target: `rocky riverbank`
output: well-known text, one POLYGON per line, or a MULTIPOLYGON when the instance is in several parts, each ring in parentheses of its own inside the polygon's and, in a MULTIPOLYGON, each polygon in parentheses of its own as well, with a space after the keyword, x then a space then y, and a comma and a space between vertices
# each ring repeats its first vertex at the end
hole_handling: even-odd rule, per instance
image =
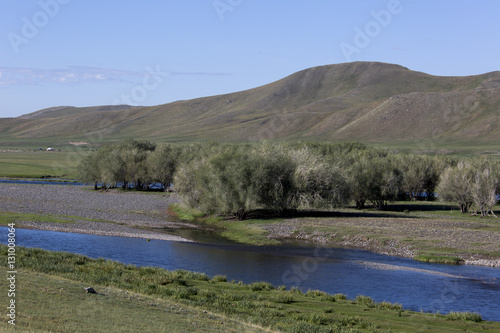
POLYGON ((56 223, 48 221, 34 221, 26 218, 16 223, 17 227, 21 227, 46 230, 92 234, 178 241, 191 241, 180 237, 166 233, 164 229, 187 228, 194 228, 194 225, 168 221, 166 214, 166 209, 170 203, 178 202, 176 198, 167 194, 148 194, 133 192, 124 192, 117 190, 104 192, 90 190, 89 188, 63 185, 0 184, 0 212, 28 214, 49 214, 63 220, 67 220, 67 223, 56 223))
POLYGON ((435 221, 395 218, 348 218, 338 217, 327 219, 290 219, 278 224, 272 224, 260 226, 269 232, 267 238, 285 241, 299 241, 317 244, 326 247, 342 247, 362 249, 385 255, 413 258, 421 251, 431 248, 439 252, 440 246, 446 250, 455 249, 454 255, 461 257, 465 264, 500 268, 500 259, 487 254, 496 252, 500 243, 500 233, 496 232, 478 230, 482 225, 455 221, 435 221))

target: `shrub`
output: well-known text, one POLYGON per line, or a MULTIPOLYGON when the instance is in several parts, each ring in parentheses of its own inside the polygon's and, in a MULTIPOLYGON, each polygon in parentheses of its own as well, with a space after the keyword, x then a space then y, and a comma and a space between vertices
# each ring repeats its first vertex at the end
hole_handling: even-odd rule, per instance
POLYGON ((255 282, 250 285, 250 289, 253 291, 269 291, 275 289, 273 285, 267 282, 255 282))
POLYGON ((332 159, 327 159, 311 152, 307 149, 300 149, 290 153, 296 164, 294 175, 295 191, 294 197, 295 203, 300 209, 331 209, 348 203, 350 190, 345 175, 338 162, 332 159))
POLYGON ((447 316, 448 321, 449 320, 460 320, 469 321, 480 322, 482 321, 482 317, 481 315, 477 313, 463 312, 450 312, 447 316))
POLYGON ((336 294, 334 296, 336 300, 346 300, 347 298, 348 297, 344 294, 340 293, 336 294))
POLYGON ((380 309, 393 310, 397 310, 399 311, 403 309, 402 305, 397 303, 395 304, 394 304, 387 302, 383 301, 385 302, 377 303, 376 307, 380 309))
POLYGON ((196 208, 207 213, 220 213, 224 214, 229 213, 234 214, 237 219, 244 219, 250 210, 256 208, 257 197, 255 184, 257 180, 254 173, 257 168, 255 161, 251 156, 242 152, 235 148, 227 148, 225 151, 197 162, 182 166, 175 179, 176 189, 183 200, 190 208, 196 208))
POLYGON ((213 283, 214 282, 227 282, 227 277, 223 275, 217 275, 212 278, 213 283))
POLYGON ((174 297, 180 299, 189 299, 191 295, 192 296, 197 295, 199 290, 195 287, 189 287, 187 288, 177 288, 174 292, 174 297))
POLYGON ((328 295, 326 294, 328 293, 318 290, 308 290, 306 294, 306 296, 315 297, 320 297, 328 295))
POLYGON ((356 301, 359 303, 364 304, 370 307, 373 307, 375 304, 374 300, 370 297, 361 295, 356 297, 356 301))
POLYGON ((272 302, 277 303, 288 304, 293 302, 294 301, 293 296, 291 293, 281 293, 272 297, 271 300, 272 302))
POLYGON ((441 175, 440 181, 437 188, 437 192, 439 193, 439 199, 443 201, 449 201, 456 202, 459 206, 462 213, 467 213, 469 210, 473 202, 472 191, 472 184, 473 172, 472 167, 469 163, 461 162, 456 166, 447 168, 441 175))

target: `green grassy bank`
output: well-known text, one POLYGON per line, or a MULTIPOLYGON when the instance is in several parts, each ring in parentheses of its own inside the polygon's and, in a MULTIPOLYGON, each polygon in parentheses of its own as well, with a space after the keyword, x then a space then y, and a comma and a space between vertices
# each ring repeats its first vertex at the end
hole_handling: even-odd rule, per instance
MULTIPOLYGON (((320 291, 301 292, 273 286, 265 282, 256 282, 248 285, 233 281, 228 282, 224 276, 209 277, 205 274, 182 271, 168 271, 158 268, 132 266, 102 259, 95 260, 79 255, 35 249, 17 248, 16 263, 18 272, 16 277, 17 331, 24 332, 134 332, 143 331, 166 332, 340 332, 459 332, 500 331, 500 322, 483 322, 478 314, 458 313, 444 315, 407 311, 399 304, 376 303, 368 297, 360 296, 353 300, 346 299, 344 295, 330 295, 320 291), (93 286, 98 294, 86 294, 83 288, 93 286)), ((2 245, 0 249, 1 272, 6 275, 7 247, 2 245)), ((15 331, 8 329, 7 316, 2 316, 3 331, 15 331)), ((0 288, 7 290, 7 280, 1 279, 0 288)), ((2 294, 2 303, 7 302, 6 292, 2 294)))
POLYGON ((38 178, 50 176, 53 177, 61 177, 71 179, 77 178, 77 167, 83 157, 87 152, 77 149, 71 149, 73 150, 48 152, 46 151, 41 151, 25 150, 21 152, 5 152, 0 150, 0 177, 19 178, 38 178))

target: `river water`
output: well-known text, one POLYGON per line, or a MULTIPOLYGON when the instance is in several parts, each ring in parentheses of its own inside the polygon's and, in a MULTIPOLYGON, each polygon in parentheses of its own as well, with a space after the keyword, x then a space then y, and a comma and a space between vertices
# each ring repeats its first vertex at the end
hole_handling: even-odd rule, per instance
MULTIPOLYGON (((377 302, 385 301, 402 304, 408 310, 446 313, 452 311, 480 312, 484 320, 500 321, 500 269, 469 266, 456 266, 421 263, 408 259, 381 255, 359 250, 312 247, 251 247, 227 243, 223 245, 190 243, 103 236, 35 230, 17 229, 16 234, 17 245, 83 254, 93 258, 101 257, 139 266, 157 266, 172 270, 183 269, 205 273, 210 276, 219 275, 226 275, 229 280, 241 280, 246 283, 258 281, 267 281, 276 286, 298 287, 305 291, 309 289, 318 289, 332 294, 343 293, 353 299, 358 295, 370 296, 377 302)), ((6 234, 6 228, 1 227, 2 236, 6 234)), ((6 235, 1 242, 6 243, 6 235)))
POLYGON ((25 184, 46 185, 63 185, 80 186, 84 186, 85 184, 70 180, 58 179, 48 179, 50 180, 44 179, 0 179, 0 183, 11 184, 25 184))

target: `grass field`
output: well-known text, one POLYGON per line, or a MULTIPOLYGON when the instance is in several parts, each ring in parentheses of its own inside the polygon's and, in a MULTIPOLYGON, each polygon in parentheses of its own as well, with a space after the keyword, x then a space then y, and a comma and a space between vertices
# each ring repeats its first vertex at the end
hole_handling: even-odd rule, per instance
MULTIPOLYGON (((88 294, 84 293, 84 289, 88 285, 81 282, 59 277, 21 269, 17 274, 19 278, 17 286, 19 291, 15 297, 18 302, 17 323, 15 329, 6 322, 6 316, 2 316, 2 332, 86 332, 90 333, 101 332, 117 333, 128 332, 190 332, 194 331, 205 332, 255 332, 260 331, 251 325, 232 320, 223 315, 218 315, 168 300, 127 291, 111 287, 96 288, 107 296, 88 294)), ((1 268, 2 276, 5 276, 5 269, 1 268)), ((2 288, 6 285, 2 282, 2 288)))
MULTIPOLYGON (((262 281, 247 285, 234 281, 228 281, 222 276, 209 277, 204 274, 181 271, 170 272, 159 268, 137 267, 102 259, 92 259, 79 255, 34 249, 17 248, 16 257, 18 268, 16 285, 17 323, 16 332, 277 332, 464 332, 499 332, 500 322, 482 322, 480 315, 469 313, 456 313, 445 315, 406 311, 400 304, 376 303, 370 298, 362 296, 349 300, 343 294, 331 295, 315 290, 304 293, 293 289, 289 291, 262 281), (92 286, 99 294, 86 294, 83 288, 92 286)), ((7 247, 2 245, 0 249, 0 271, 5 277, 7 247)), ((7 324, 7 316, 2 316, 3 330, 9 332, 7 324)), ((0 287, 3 291, 7 288, 7 280, 1 279, 0 287)), ((2 302, 8 301, 5 293, 1 298, 2 302)))
POLYGON ((21 178, 29 178, 54 177, 71 179, 75 179, 77 175, 77 167, 86 152, 78 150, 53 152, 41 151, 7 152, 0 152, 0 177, 21 178))
POLYGON ((75 223, 75 221, 89 221, 107 223, 113 223, 102 219, 96 219, 88 218, 77 216, 64 215, 48 214, 40 214, 18 213, 0 211, 0 225, 8 225, 9 223, 13 223, 21 221, 39 222, 58 223, 75 223))

